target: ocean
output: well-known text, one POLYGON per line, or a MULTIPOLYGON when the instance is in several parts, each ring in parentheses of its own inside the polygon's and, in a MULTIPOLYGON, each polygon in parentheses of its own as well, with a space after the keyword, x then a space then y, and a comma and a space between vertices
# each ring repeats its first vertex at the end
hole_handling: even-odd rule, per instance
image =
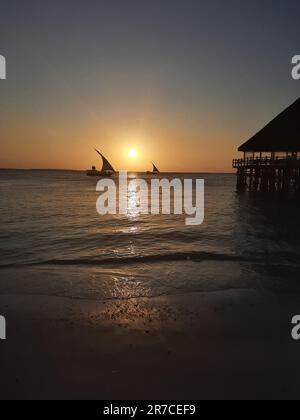
MULTIPOLYGON (((287 293, 300 291, 299 283, 300 263, 300 226, 298 222, 300 203, 291 197, 239 194, 236 190, 236 178, 234 174, 172 174, 171 177, 201 178, 205 180, 205 222, 199 226, 185 226, 184 216, 173 215, 163 216, 139 215, 129 210, 127 215, 101 216, 96 212, 96 201, 99 195, 96 191, 97 178, 89 178, 83 172, 69 171, 38 171, 0 170, 0 269, 1 275, 0 294, 24 294, 67 297, 77 299, 103 300, 195 294, 201 292, 209 293, 236 289, 287 293)), ((142 176, 132 174, 131 178, 142 176)))

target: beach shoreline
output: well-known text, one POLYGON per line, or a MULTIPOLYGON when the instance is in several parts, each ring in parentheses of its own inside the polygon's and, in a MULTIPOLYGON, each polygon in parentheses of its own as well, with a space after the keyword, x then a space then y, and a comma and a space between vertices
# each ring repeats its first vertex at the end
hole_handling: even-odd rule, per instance
POLYGON ((288 296, 281 298, 270 293, 247 290, 232 290, 227 292, 197 293, 169 297, 95 301, 36 295, 0 295, 0 312, 7 318, 7 340, 0 343, 1 376, 0 381, 1 399, 166 399, 287 399, 300 397, 300 370, 297 364, 298 344, 291 339, 291 319, 300 303, 299 299, 288 296))

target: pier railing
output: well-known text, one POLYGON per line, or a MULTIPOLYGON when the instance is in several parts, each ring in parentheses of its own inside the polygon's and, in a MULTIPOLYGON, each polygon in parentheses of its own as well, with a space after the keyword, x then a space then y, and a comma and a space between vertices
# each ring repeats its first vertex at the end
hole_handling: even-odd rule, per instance
POLYGON ((233 162, 233 168, 262 167, 268 166, 273 167, 300 167, 300 157, 294 157, 286 157, 285 158, 277 157, 273 158, 269 157, 262 158, 258 157, 256 158, 234 159, 233 162))

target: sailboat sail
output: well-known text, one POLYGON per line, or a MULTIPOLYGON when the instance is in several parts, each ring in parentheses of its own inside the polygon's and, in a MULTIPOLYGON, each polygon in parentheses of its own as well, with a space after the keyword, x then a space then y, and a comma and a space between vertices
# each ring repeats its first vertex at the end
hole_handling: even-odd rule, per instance
POLYGON ((159 173, 160 172, 157 167, 153 164, 153 173, 159 173))
POLYGON ((115 171, 111 164, 108 161, 96 148, 95 150, 101 157, 103 162, 103 166, 101 172, 111 172, 115 173, 115 171))

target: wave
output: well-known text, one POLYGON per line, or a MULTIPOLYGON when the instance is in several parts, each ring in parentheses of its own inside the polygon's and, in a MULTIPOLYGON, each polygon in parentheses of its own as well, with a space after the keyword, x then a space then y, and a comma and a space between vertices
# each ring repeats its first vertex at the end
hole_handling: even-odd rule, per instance
POLYGON ((54 259, 36 262, 17 264, 19 263, 11 263, 0 265, 0 269, 9 268, 27 267, 46 266, 112 266, 142 264, 147 264, 163 262, 181 262, 186 261, 193 262, 216 261, 246 262, 253 263, 261 263, 266 261, 266 257, 245 256, 241 255, 227 254, 208 252, 172 252, 174 253, 148 255, 102 258, 103 259, 95 258, 61 259, 54 259))

